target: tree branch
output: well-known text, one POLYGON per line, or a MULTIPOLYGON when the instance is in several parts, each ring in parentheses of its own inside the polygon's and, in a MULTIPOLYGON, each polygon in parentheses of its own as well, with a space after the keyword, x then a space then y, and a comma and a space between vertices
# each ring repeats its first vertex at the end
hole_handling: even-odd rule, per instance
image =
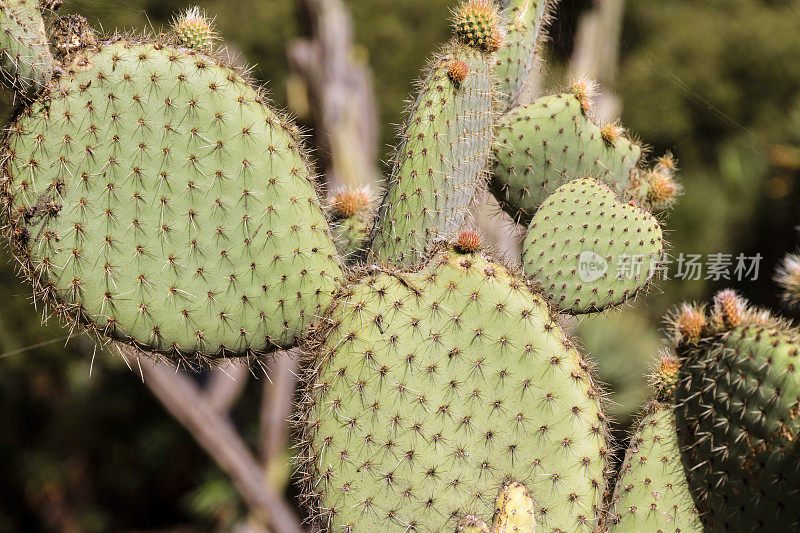
POLYGON ((295 350, 290 350, 277 354, 269 364, 268 369, 269 374, 263 385, 262 391, 261 418, 261 439, 260 452, 262 463, 266 466, 283 449, 286 443, 288 434, 288 421, 292 407, 299 363, 299 353, 295 350))
POLYGON ((230 411, 242 394, 247 384, 249 371, 246 365, 234 359, 230 359, 225 363, 209 371, 208 381, 202 394, 212 409, 219 413, 224 414, 230 411))
POLYGON ((364 186, 378 183, 379 174, 376 164, 378 153, 378 131, 377 108, 370 71, 363 61, 358 61, 353 52, 351 19, 341 0, 296 0, 309 25, 309 37, 290 45, 288 54, 291 66, 304 82, 308 91, 315 124, 316 142, 329 187, 340 187, 344 185, 364 186))
POLYGON ((288 504, 266 483, 264 471, 248 449, 230 419, 213 408, 190 378, 181 371, 163 362, 156 362, 127 346, 117 345, 124 359, 135 361, 141 373, 143 381, 164 406, 192 435, 195 439, 228 475, 254 514, 264 515, 271 528, 278 533, 303 533, 298 518, 288 504))

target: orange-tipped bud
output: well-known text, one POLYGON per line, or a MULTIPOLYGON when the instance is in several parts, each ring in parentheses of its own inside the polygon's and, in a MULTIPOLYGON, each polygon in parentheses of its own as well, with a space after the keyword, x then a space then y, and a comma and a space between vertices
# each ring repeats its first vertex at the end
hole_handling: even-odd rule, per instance
POLYGON ((619 124, 615 123, 608 123, 601 128, 601 136, 606 143, 610 145, 614 145, 619 138, 624 135, 625 130, 619 124))
POLYGON ((581 107, 584 113, 588 113, 591 109, 592 105, 592 100, 596 93, 596 82, 587 78, 581 78, 572 82, 570 89, 576 99, 580 100, 581 107))
POLYGON ((469 74, 470 70, 468 65, 464 61, 456 60, 452 60, 448 67, 448 77, 454 84, 459 85, 465 81, 469 74))
POLYGON ((456 244, 456 249, 464 253, 474 253, 481 249, 482 241, 480 235, 473 231, 467 230, 461 232, 458 236, 456 244))
POLYGON ((741 298, 731 288, 718 292, 714 299, 714 310, 713 315, 714 325, 725 330, 731 330, 739 326, 742 322, 745 306, 741 298))
POLYGON ((658 210, 667 208, 672 205, 680 194, 682 190, 681 186, 674 179, 672 173, 661 169, 658 164, 655 168, 645 173, 644 180, 647 185, 647 201, 653 208, 658 210))
POLYGON ((370 209, 372 205, 372 196, 368 188, 361 188, 359 189, 344 189, 336 193, 330 203, 330 210, 335 218, 347 218, 370 209))
POLYGON ((668 354, 661 357, 656 368, 651 376, 651 383, 660 399, 664 400, 673 398, 677 385, 680 368, 680 360, 673 356, 668 354))
POLYGON ((707 325, 707 319, 704 311, 696 306, 688 304, 683 304, 673 322, 676 339, 681 343, 696 343, 704 336, 707 325))
POLYGON ((656 161, 656 168, 665 171, 672 173, 677 170, 677 163, 674 157, 671 152, 667 152, 656 161))

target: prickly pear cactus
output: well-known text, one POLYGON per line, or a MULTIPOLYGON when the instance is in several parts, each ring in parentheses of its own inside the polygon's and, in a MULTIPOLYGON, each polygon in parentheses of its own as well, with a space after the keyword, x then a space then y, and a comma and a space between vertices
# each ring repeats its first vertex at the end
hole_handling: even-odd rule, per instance
POLYGON ((523 244, 523 267, 527 276, 541 284, 545 293, 550 301, 570 313, 583 313, 597 311, 619 304, 634 296, 651 281, 663 252, 664 243, 661 229, 657 220, 647 211, 631 203, 622 203, 611 188, 594 179, 586 178, 568 183, 557 189, 545 202, 531 221, 523 244))
POLYGON ((25 92, 43 89, 50 79, 53 71, 53 59, 51 54, 38 0, 4 0, 0 5, 0 78, 6 86, 25 92))
POLYGON ((292 344, 328 304, 341 267, 295 131, 235 72, 204 55, 165 44, 114 40, 68 55, 62 76, 49 87, 48 93, 22 112, 8 131, 3 144, 5 171, 2 189, 13 231, 15 250, 38 295, 53 309, 106 335, 150 350, 179 355, 240 355, 292 344))
POLYGON ((525 484, 535 500, 535 520, 547 531, 591 531, 598 523, 606 456, 605 425, 598 394, 584 359, 554 320, 546 303, 512 272, 479 253, 465 254, 450 249, 439 251, 421 271, 368 270, 341 291, 313 345, 307 366, 302 417, 304 430, 306 487, 319 518, 330 530, 371 531, 451 531, 463 515, 491 516, 491 500, 502 482, 513 479, 525 484))
POLYGON ((594 123, 588 115, 593 88, 589 82, 577 82, 571 92, 542 98, 532 104, 516 107, 499 121, 493 171, 490 188, 504 210, 513 218, 527 225, 541 203, 560 186, 572 179, 584 177, 600 178, 622 192, 630 186, 630 174, 636 167, 641 156, 641 147, 625 137, 621 129, 613 123, 602 127, 594 123))
POLYGON ((543 41, 551 11, 558 0, 505 0, 500 2, 503 6, 502 17, 506 27, 506 35, 504 44, 498 51, 494 71, 498 84, 498 110, 506 112, 516 105, 530 73, 535 66, 537 47, 543 41))
POLYGON ((637 533, 647 531, 670 533, 702 532, 703 528, 692 500, 680 455, 680 449, 676 434, 675 417, 671 405, 653 401, 645 409, 645 413, 631 439, 617 482, 610 508, 610 533, 637 533))
POLYGON ((692 491, 706 528, 711 531, 778 531, 800 527, 800 511, 796 503, 800 481, 800 447, 798 437, 800 430, 800 381, 796 371, 800 354, 800 339, 796 330, 760 311, 748 308, 745 302, 731 291, 722 291, 717 297, 701 338, 691 338, 678 333, 676 350, 681 359, 682 368, 676 391, 676 420, 684 462, 692 491))
POLYGON ((456 21, 457 39, 446 47, 432 65, 411 108, 385 198, 381 206, 372 241, 372 255, 379 262, 411 267, 421 263, 436 241, 454 237, 462 225, 476 190, 482 182, 484 168, 488 161, 493 134, 493 81, 491 69, 492 55, 501 42, 499 13, 493 3, 487 0, 469 0, 459 8, 456 21))

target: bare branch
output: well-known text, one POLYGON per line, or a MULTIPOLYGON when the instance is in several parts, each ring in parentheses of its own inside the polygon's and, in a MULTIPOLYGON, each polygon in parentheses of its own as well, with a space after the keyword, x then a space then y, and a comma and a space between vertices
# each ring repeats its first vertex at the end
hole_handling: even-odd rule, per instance
POLYGON ((315 134, 321 160, 330 189, 346 185, 363 186, 377 183, 379 174, 376 164, 378 153, 378 127, 376 98, 373 92, 371 74, 366 64, 357 60, 353 51, 351 19, 341 0, 296 0, 310 23, 309 38, 295 43, 289 47, 289 57, 292 67, 304 82, 308 91, 315 124, 315 134))
POLYGON ((281 533, 303 533, 298 517, 287 503, 266 483, 264 471, 246 446, 230 419, 213 408, 190 378, 181 371, 163 362, 156 362, 128 347, 119 344, 118 348, 125 358, 135 360, 134 369, 138 369, 145 383, 164 406, 192 435, 195 439, 228 475, 254 514, 264 515, 272 530, 281 533))
POLYGON ((593 106, 594 112, 603 122, 614 119, 620 113, 621 103, 612 91, 619 60, 619 45, 624 13, 624 0, 605 0, 594 2, 594 7, 582 15, 579 21, 571 63, 572 74, 577 77, 587 77, 600 82, 604 89, 593 106))
POLYGON ((209 372, 208 382, 202 394, 212 409, 223 414, 229 412, 241 396, 248 382, 249 371, 246 365, 234 359, 230 359, 225 363, 213 368, 209 372))
POLYGON ((261 412, 261 438, 260 453, 263 464, 267 465, 285 446, 288 434, 288 420, 290 416, 292 407, 299 363, 299 354, 295 349, 277 354, 268 367, 268 377, 263 386, 261 412))

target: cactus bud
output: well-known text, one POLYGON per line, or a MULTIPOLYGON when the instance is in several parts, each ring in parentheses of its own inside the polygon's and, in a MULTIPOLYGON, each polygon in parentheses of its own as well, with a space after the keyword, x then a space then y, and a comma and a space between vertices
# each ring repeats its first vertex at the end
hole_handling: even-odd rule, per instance
POLYGON ((460 85, 466 79, 469 74, 469 67, 464 61, 456 60, 452 60, 448 67, 448 76, 451 81, 456 85, 460 85))
POLYGON ((338 219, 351 217, 366 210, 371 209, 372 203, 372 196, 368 188, 361 188, 359 189, 343 189, 336 193, 330 203, 330 209, 333 216, 338 219))
POLYGON ((680 309, 677 315, 672 321, 676 339, 679 344, 684 343, 695 343, 704 335, 707 325, 707 319, 704 311, 696 306, 689 304, 683 304, 680 309))
POLYGON ((713 321, 715 327, 724 330, 731 330, 737 327, 741 324, 744 312, 744 304, 741 298, 732 289, 727 289, 719 292, 714 298, 713 321))
POLYGON ((213 19, 210 19, 196 6, 186 10, 178 16, 174 18, 171 24, 172 31, 177 38, 179 43, 183 46, 206 52, 212 51, 213 43, 220 38, 213 26, 213 19))
POLYGON ((656 168, 645 173, 644 180, 647 184, 647 193, 646 198, 649 205, 658 210, 664 209, 672 205, 681 191, 681 187, 673 178, 672 173, 661 169, 659 163, 656 168))
POLYGON ((776 282, 780 285, 783 290, 783 298, 790 306, 797 306, 800 302, 800 256, 793 254, 789 254, 783 260, 775 276, 776 282))
POLYGON ((601 128, 600 132, 603 139, 607 144, 612 146, 616 144, 617 139, 623 135, 625 130, 619 124, 615 123, 608 123, 601 128))
POLYGON ((588 78, 581 78, 572 82, 570 89, 576 99, 580 100, 581 107, 584 113, 588 113, 592 106, 592 100, 596 93, 596 82, 588 78))
POLYGON ((650 378, 651 384, 655 390, 658 398, 662 400, 669 401, 673 398, 677 385, 678 375, 680 368, 680 360, 670 354, 666 354, 661 357, 656 368, 650 378))
POLYGON ((457 250, 463 253, 474 253, 481 249, 482 243, 480 235, 473 231, 465 230, 458 235, 456 246, 457 250))
POLYGON ((457 9, 455 17, 456 37, 465 44, 484 52, 496 52, 504 42, 500 24, 500 16, 496 6, 491 0, 467 0, 457 9))
POLYGON ((677 163, 673 156, 671 152, 667 152, 659 158, 656 163, 656 168, 667 172, 674 173, 677 169, 677 163))

